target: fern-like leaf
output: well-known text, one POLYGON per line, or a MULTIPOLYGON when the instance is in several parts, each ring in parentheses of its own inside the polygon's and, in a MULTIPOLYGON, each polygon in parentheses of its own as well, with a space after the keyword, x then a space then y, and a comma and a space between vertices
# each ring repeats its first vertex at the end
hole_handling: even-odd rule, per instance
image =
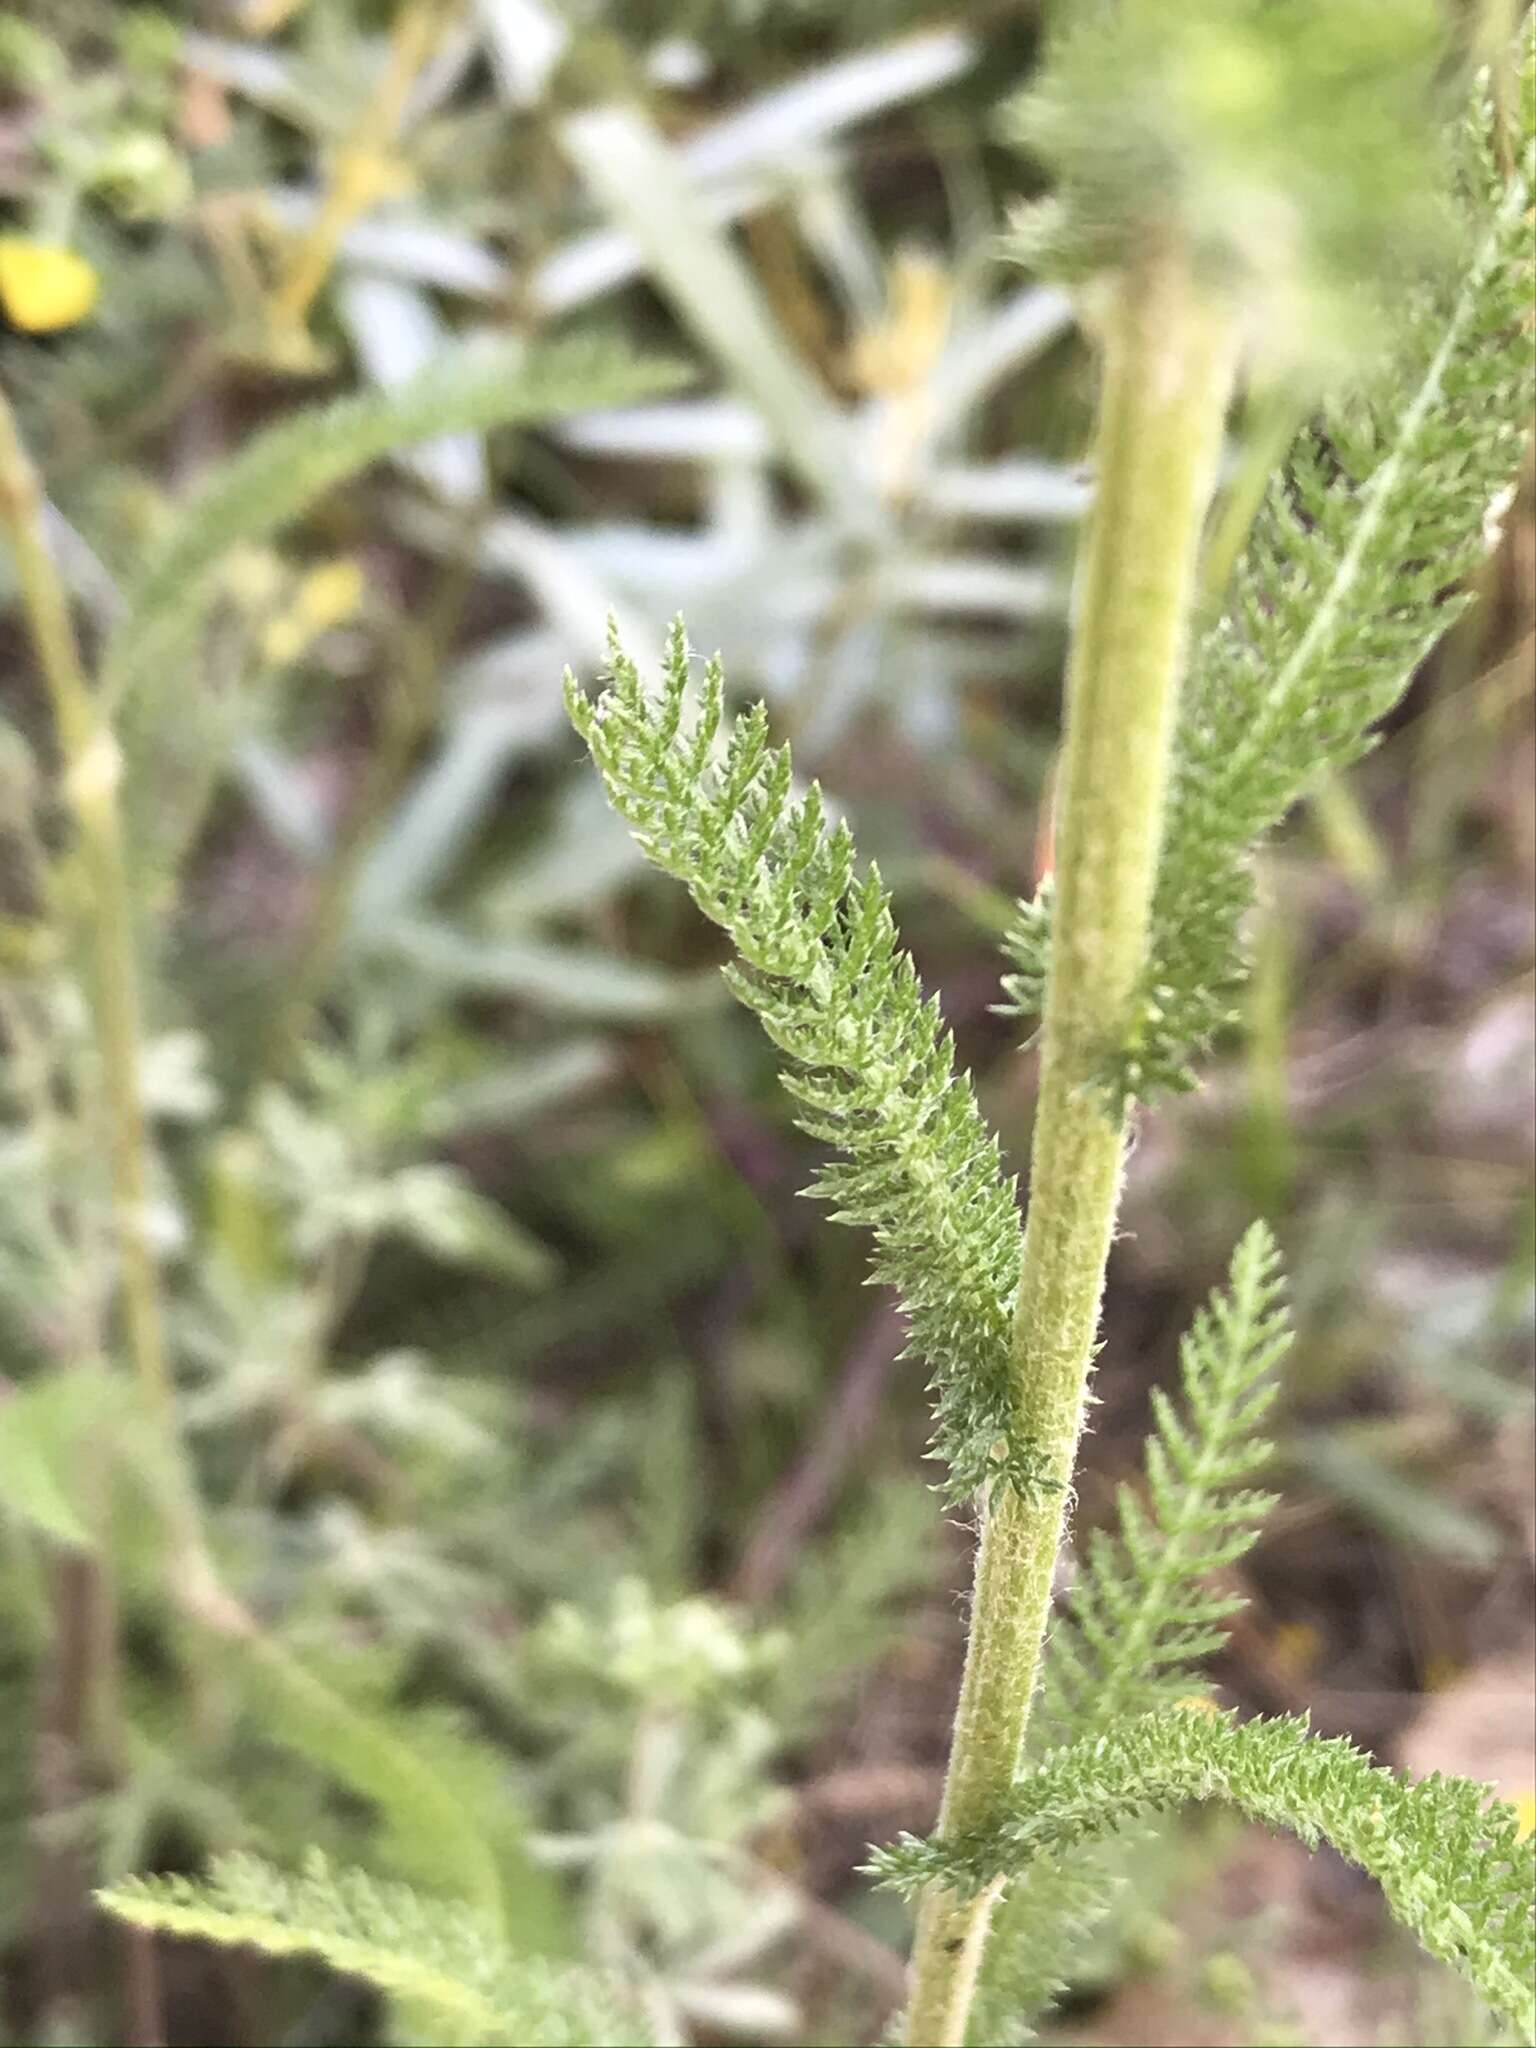
POLYGON ((994 1913, 966 2036, 970 2048, 1006 2048, 1037 2040, 1037 2019, 1051 2010, 1070 1988, 1075 1968, 1099 1935, 1127 1881, 1127 1866, 1137 1845, 1134 1830, 1123 1830, 1104 1842, 1080 1845, 1067 1854, 1042 1853, 1013 1877, 994 1913))
POLYGON ((1227 1800, 1255 1821, 1297 1834, 1310 1848, 1324 1840, 1377 1881, 1391 1910, 1427 1950, 1463 1973, 1490 2008, 1528 2035, 1536 2021, 1536 1935, 1531 1908, 1536 1886, 1536 1841, 1519 1839, 1515 1810, 1469 1780, 1436 1776, 1414 1783, 1374 1764, 1345 1740, 1314 1738, 1302 1719, 1255 1720, 1239 1727, 1231 1716, 1207 1711, 1177 1710, 1147 1715, 1048 1755, 1020 1778, 1007 1820, 989 1834, 952 1843, 907 1839, 876 1855, 873 1867, 882 1880, 911 1895, 933 1880, 969 1896, 1044 1854, 1070 1854, 1141 1815, 1211 1798, 1227 1800))
MULTIPOLYGON (((1180 714, 1138 1025, 1106 1087, 1117 1103, 1193 1086, 1192 1063, 1229 1019, 1244 969, 1239 932, 1251 895, 1250 851, 1323 772, 1361 757, 1423 658, 1467 601, 1442 594, 1477 565, 1487 545, 1488 509, 1515 480, 1532 407, 1532 350, 1525 330, 1533 275, 1529 217, 1536 189, 1534 30, 1527 20, 1521 98, 1526 123, 1513 176, 1499 177, 1487 141, 1489 118, 1471 142, 1470 260, 1456 285, 1404 308, 1406 337, 1393 369, 1374 389, 1331 406, 1270 492, 1234 580, 1227 613, 1198 648, 1180 714)), ((1028 904, 1005 946, 1016 971, 1004 980, 1013 1008, 1033 1015, 1043 1002, 1049 954, 1049 900, 1028 904)))
POLYGON ((1211 1576, 1249 1550, 1275 1497, 1247 1484, 1267 1461, 1272 1447, 1257 1433, 1279 1389, 1274 1372, 1290 1341, 1278 1250, 1265 1224, 1255 1222, 1233 1253, 1227 1290, 1212 1293, 1181 1345, 1182 1413, 1160 1388, 1151 1392, 1156 1426, 1146 1443, 1146 1506, 1133 1488, 1120 1490, 1116 1535, 1096 1530, 1047 1653, 1042 1719, 1055 1740, 1084 1738, 1191 1691, 1197 1665, 1220 1648, 1240 1597, 1213 1589, 1211 1576))
MULTIPOLYGON (((1199 1688, 1198 1663, 1219 1648, 1240 1598, 1214 1589, 1211 1575, 1249 1549, 1274 1498, 1250 1486, 1271 1450, 1257 1433, 1279 1387, 1274 1372, 1289 1342, 1278 1251, 1266 1226, 1255 1223, 1233 1253, 1227 1289, 1213 1294, 1181 1345, 1182 1402, 1153 1390, 1156 1429, 1147 1443, 1144 1492, 1121 1490, 1117 1533, 1097 1532, 1047 1648, 1041 1700, 1030 1725, 1038 1746, 1082 1741, 1199 1688)), ((1074 1955, 1103 1917, 1118 1880, 1116 1846, 1100 1844, 1037 1860, 1012 1883, 995 1913, 973 2015, 972 2040, 994 2044, 1027 2037, 1031 2023, 1066 1986, 1074 1955)))
POLYGON ((1002 1483, 1029 1494, 1041 1483, 1027 1445, 1016 1440, 1010 1382, 1011 1324, 1021 1248, 1014 1185, 1001 1171, 997 1141, 985 1128, 969 1081, 957 1071, 936 999, 924 997, 912 959, 899 949, 888 895, 876 870, 855 878, 853 843, 842 822, 829 830, 816 785, 794 802, 789 749, 768 746, 766 710, 759 704, 734 721, 722 740, 724 683, 718 661, 705 666, 701 703, 688 723, 689 649, 681 624, 668 638, 661 694, 649 696, 632 661, 614 644, 612 686, 594 705, 567 679, 567 706, 603 777, 609 797, 652 862, 683 880, 700 908, 729 934, 741 959, 725 970, 730 985, 792 1062, 784 1082, 799 1103, 799 1126, 845 1155, 820 1171, 810 1191, 834 1204, 834 1220, 873 1228, 876 1276, 898 1288, 910 1320, 912 1350, 930 1366, 936 1389, 936 1449, 947 1461, 956 1498, 1002 1483))
POLYGON ((212 600, 219 568, 234 547, 255 542, 300 515, 325 492, 396 449, 448 432, 480 430, 639 399, 674 387, 686 374, 678 363, 627 357, 578 339, 533 349, 471 340, 450 349, 424 371, 391 391, 369 391, 296 414, 256 438, 212 476, 162 537, 128 594, 126 611, 103 651, 103 692, 111 703, 166 674, 195 632, 212 600))
POLYGON ((134 1925, 174 1936, 254 1949, 269 1955, 313 1958, 386 1994, 396 2012, 396 2039, 445 2048, 599 2048, 602 2043, 649 2041, 640 2016, 592 1973, 557 1967, 540 1957, 514 1955, 474 1913, 356 1871, 333 1870, 314 1852, 296 1877, 251 1856, 233 1855, 217 1859, 202 1881, 178 1876, 128 1879, 96 1894, 103 1908, 134 1925))

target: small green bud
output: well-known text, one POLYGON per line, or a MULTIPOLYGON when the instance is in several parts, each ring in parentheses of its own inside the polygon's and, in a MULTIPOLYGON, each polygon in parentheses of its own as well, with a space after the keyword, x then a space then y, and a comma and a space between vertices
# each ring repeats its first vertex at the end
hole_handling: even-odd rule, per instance
POLYGON ((1151 1972, 1162 1972, 1176 1960, 1184 1940, 1179 1929, 1163 1916, 1149 1913, 1136 1916, 1128 1932, 1127 1950, 1130 1960, 1140 1969, 1151 1972))
POLYGON ((108 141, 90 178, 90 189, 121 218, 132 221, 168 220, 183 212, 192 194, 192 178, 186 163, 163 136, 151 130, 141 129, 126 132, 108 141))

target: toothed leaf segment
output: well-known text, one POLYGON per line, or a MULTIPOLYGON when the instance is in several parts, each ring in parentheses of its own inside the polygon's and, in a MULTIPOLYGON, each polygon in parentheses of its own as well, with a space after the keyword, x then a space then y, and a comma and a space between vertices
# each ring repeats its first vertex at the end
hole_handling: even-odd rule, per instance
POLYGON ((1015 1190, 955 1056, 936 998, 925 997, 912 960, 899 946, 888 894, 875 867, 857 877, 852 839, 842 822, 829 828, 817 785, 794 797, 790 749, 770 747, 762 704, 727 722, 720 664, 708 662, 693 706, 687 638, 679 625, 669 636, 660 691, 648 694, 632 661, 614 645, 611 686, 593 703, 567 678, 568 710, 601 772, 611 801, 650 860, 685 883, 700 909, 729 934, 739 958, 725 970, 729 985, 791 1062, 784 1075, 801 1128, 842 1155, 819 1171, 808 1192, 832 1204, 835 1220, 873 1230, 875 1278, 898 1289, 910 1323, 910 1350, 929 1365, 936 1396, 934 1449, 948 1464, 956 1498, 1005 1484, 1031 1496, 1043 1483, 1028 1445, 1017 1440, 1010 1387, 1011 1335, 1021 1244, 1015 1190))
POLYGON ((1465 1975, 1489 2007, 1528 2037, 1536 2017, 1536 1945, 1530 1904, 1536 1885, 1536 1842, 1519 1840, 1516 1811, 1473 1782, 1436 1775, 1415 1783, 1375 1765, 1345 1740, 1315 1738, 1301 1718, 1261 1719, 1238 1726, 1230 1715, 1177 1709, 1144 1716, 1047 1755, 1020 1777, 1007 1819, 986 1835, 956 1842, 904 1840, 874 1856, 872 1867, 884 1881, 912 1894, 932 1880, 971 1895, 1036 1858, 1089 1844, 1139 1816, 1218 1797, 1272 1828, 1290 1830, 1312 1848, 1324 1841, 1376 1880, 1392 1912, 1426 1949, 1465 1975))
MULTIPOLYGON (((1274 1497, 1251 1484, 1272 1454, 1261 1428, 1279 1389, 1278 1368, 1291 1342, 1279 1249, 1266 1225, 1256 1222, 1235 1249, 1226 1286, 1212 1294, 1181 1343, 1179 1399, 1153 1390, 1155 1428, 1147 1440, 1142 1484, 1120 1489, 1116 1521, 1081 1544, 1077 1573, 1047 1645, 1041 1698, 1029 1730, 1031 1754, 1105 1734, 1138 1714, 1204 1695, 1201 1665, 1221 1646, 1242 1599, 1220 1578, 1254 1543, 1274 1497)), ((995 2045, 1033 2038, 1033 2023, 1066 1986, 1075 1959, 1106 1913, 1116 1887, 1118 1843, 1106 1843, 1063 1856, 1041 1855, 1014 1879, 998 1908, 978 1988, 972 2039, 995 2045)))
MULTIPOLYGON (((1114 1105, 1194 1086, 1193 1065, 1228 1021, 1245 971, 1240 924, 1252 898, 1251 849, 1327 770, 1344 768, 1366 753, 1424 657, 1469 600, 1446 592, 1475 568, 1497 536, 1498 509, 1514 485, 1527 441, 1533 390, 1531 209, 1536 190, 1534 30, 1528 22, 1519 104, 1524 110, 1513 175, 1500 174, 1489 143, 1493 115, 1484 104, 1463 143, 1467 257, 1458 278, 1403 303, 1403 343, 1385 372, 1325 407, 1270 490, 1227 596, 1226 614, 1199 645, 1182 701, 1138 1022, 1104 1083, 1114 1105)), ((1048 891, 1026 906, 1005 947, 1016 970, 1003 984, 1017 1014, 1038 1015, 1047 983, 1051 908, 1048 891)))

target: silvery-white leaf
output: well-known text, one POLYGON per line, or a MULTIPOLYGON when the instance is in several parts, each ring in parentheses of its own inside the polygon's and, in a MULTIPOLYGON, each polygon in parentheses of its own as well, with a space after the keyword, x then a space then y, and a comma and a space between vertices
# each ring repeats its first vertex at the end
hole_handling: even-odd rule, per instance
POLYGON ((474 0, 497 85, 504 99, 516 107, 532 107, 539 101, 550 76, 569 43, 570 31, 559 10, 541 0, 474 0))
POLYGON ((936 469, 920 484, 918 495, 929 510, 954 517, 993 523, 1054 523, 1075 521, 1085 510, 1092 491, 1087 476, 1064 466, 1023 457, 986 464, 955 464, 936 469))
POLYGON ((673 1982, 669 1988, 677 2005, 688 2018, 705 2027, 751 2038, 788 2038, 799 2028, 799 2006, 785 1995, 765 1986, 685 1982, 673 1982))
POLYGON ((1004 379, 1042 354, 1075 323, 1072 303, 1066 292, 1050 286, 1031 286, 1018 290, 978 320, 962 328, 943 353, 929 384, 930 412, 927 439, 936 446, 1004 379))
POLYGON ((790 155, 857 122, 949 83, 973 63, 977 45, 963 30, 945 27, 923 32, 814 67, 788 83, 768 91, 691 139, 679 152, 688 175, 702 184, 762 167, 776 167, 790 155))
POLYGON ((774 434, 781 457, 849 530, 868 531, 877 522, 871 494, 858 474, 843 414, 785 338, 752 271, 708 217, 674 152, 638 109, 616 101, 569 117, 559 125, 560 144, 598 198, 641 248, 651 275, 686 324, 756 405, 774 434))
MULTIPOLYGON (((335 294, 341 318, 363 367, 371 380, 388 391, 407 382, 443 352, 449 333, 425 294, 413 285, 373 275, 353 273, 341 276, 335 294)), ((450 504, 475 504, 484 499, 488 486, 482 439, 473 433, 452 433, 399 452, 394 460, 416 474, 450 504)))
POLYGON ((679 460, 762 459, 770 452, 770 442, 761 415, 750 406, 732 398, 716 397, 666 402, 571 415, 550 427, 553 437, 579 452, 646 461, 679 460))
POLYGON ((927 559, 911 558, 893 564, 882 579, 889 601, 894 605, 940 614, 990 614, 1032 620, 1060 610, 1064 594, 1059 578, 1046 569, 982 557, 951 555, 927 559))

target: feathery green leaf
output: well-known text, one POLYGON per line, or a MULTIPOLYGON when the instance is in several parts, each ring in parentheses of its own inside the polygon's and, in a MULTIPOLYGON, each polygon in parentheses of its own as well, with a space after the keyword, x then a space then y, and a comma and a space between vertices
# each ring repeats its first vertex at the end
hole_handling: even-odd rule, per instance
POLYGON ((730 986, 792 1063, 784 1082, 797 1101, 799 1126, 845 1155, 819 1172, 810 1192, 834 1204, 834 1219, 874 1230, 874 1277, 898 1288, 911 1323, 911 1349, 929 1364, 936 1389, 936 1449, 949 1463, 955 1497, 1002 1483, 1027 1493, 1040 1484, 1028 1446, 1016 1440, 1010 1382, 1012 1308, 1017 1287, 1020 1237, 1013 1182, 1002 1175, 997 1141, 984 1127, 969 1080, 957 1072, 937 1001, 924 996, 911 957, 899 949, 887 891, 875 869, 856 879, 852 839, 843 823, 828 830, 818 787, 793 801, 790 750, 768 746, 766 709, 759 703, 724 730, 724 683, 718 661, 705 666, 701 702, 688 722, 689 648, 680 623, 669 636, 661 694, 649 696, 632 661, 614 644, 612 687, 593 705, 568 678, 567 704, 618 809, 649 859, 685 882, 699 908, 730 935, 741 960, 725 969, 730 986))
POLYGON ((649 2040, 640 2015, 593 1973, 559 1968, 538 1957, 513 1955, 474 1912, 352 1870, 332 1870, 318 1853, 311 1853, 300 1876, 289 1875, 250 1855, 216 1858, 206 1879, 133 1877, 96 1894, 102 1907, 133 1925, 174 1936, 256 1949, 268 1955, 310 1957, 371 1984, 390 1998, 402 2023, 396 2038, 447 2048, 597 2048, 602 2042, 649 2040))
POLYGON ((872 1866, 883 1881, 911 1894, 933 1880, 969 1896, 1042 1854, 1069 1852, 1142 1815, 1219 1797, 1267 1826, 1296 1833, 1310 1848, 1324 1840, 1377 1881, 1391 1910, 1427 1950, 1460 1971, 1492 2009, 1528 2034, 1536 2018, 1535 1840, 1519 1841, 1515 1810, 1472 1781, 1435 1775, 1414 1784, 1373 1763, 1346 1740, 1314 1738, 1302 1719, 1255 1720, 1239 1727, 1231 1716, 1188 1709, 1149 1714, 1050 1754, 1021 1776, 1007 1821, 984 1836, 953 1843, 907 1839, 875 1855, 872 1866))
MULTIPOLYGON (((1289 1343, 1278 1250, 1261 1222, 1248 1231, 1233 1254, 1227 1290, 1214 1293, 1180 1346, 1182 1400, 1177 1406, 1157 1389, 1153 1395, 1156 1428, 1146 1446, 1145 1496, 1121 1489, 1118 1535, 1096 1532, 1047 1647, 1041 1700, 1031 1725, 1039 1747, 1081 1741, 1198 1689, 1197 1664, 1220 1647, 1240 1598, 1215 1590, 1211 1575, 1248 1550, 1273 1499, 1250 1485, 1271 1449, 1256 1433, 1278 1390, 1274 1372, 1289 1343)), ((1107 1910, 1118 1876, 1113 1844, 1093 1844, 1062 1858, 1041 1857, 1013 1881, 996 1910, 973 2013, 972 2039, 993 2044, 1027 2037, 1031 2022, 1068 1983, 1073 1957, 1107 1910)))
POLYGON ((1113 1910, 1116 1894, 1124 1890, 1127 1850, 1135 1847, 1134 1831, 1125 1828, 1103 1842, 1076 1845, 1068 1854, 1041 1853, 1013 1877, 993 1914, 966 2037, 972 2048, 1006 2048, 1038 2039, 1035 2023, 1068 1991, 1077 1964, 1113 1910))
POLYGON ((578 339, 534 349, 473 341, 455 347, 414 378, 389 391, 370 391, 294 415, 260 435, 217 472, 179 515, 145 564, 128 596, 126 613, 103 651, 102 691, 114 704, 145 682, 164 676, 195 632, 212 600, 218 571, 232 548, 258 540, 304 512, 321 494, 395 449, 451 431, 479 430, 639 399, 674 387, 685 375, 680 365, 662 360, 634 359, 578 339))
POLYGON ((1042 1708, 1052 1740, 1079 1739, 1190 1691, 1196 1665, 1221 1647, 1240 1598, 1214 1590, 1211 1576, 1249 1550, 1275 1498, 1248 1485, 1271 1454, 1258 1430, 1279 1389, 1273 1372, 1290 1342, 1278 1250, 1265 1224, 1255 1223, 1233 1253, 1228 1290, 1212 1294, 1180 1346, 1182 1403, 1179 1408, 1158 1388, 1151 1393, 1156 1426, 1145 1447, 1147 1506, 1129 1486, 1119 1492, 1117 1536, 1095 1531, 1048 1650, 1042 1708))
POLYGON ((462 1901, 488 1926, 500 1926, 503 1916, 501 1874, 480 1816, 386 1720, 349 1700, 304 1665, 275 1637, 259 1633, 227 1640, 226 1651, 248 1687, 265 1735, 309 1760, 377 1809, 394 1866, 417 1882, 462 1901))
MULTIPOLYGON (((1532 27, 1527 21, 1521 101, 1526 123, 1513 176, 1497 174, 1485 116, 1470 146, 1469 260, 1450 290, 1426 291, 1403 307, 1407 338, 1389 375, 1328 408, 1270 491, 1231 589, 1228 611, 1199 647, 1180 713, 1138 1031, 1106 1084, 1117 1103, 1194 1085, 1190 1064, 1229 1019, 1244 969, 1239 931, 1252 891, 1249 851, 1324 772, 1362 756, 1423 658, 1466 602, 1442 594, 1479 562, 1492 537, 1491 509, 1517 476, 1531 411, 1533 354, 1526 326, 1533 271, 1529 216, 1536 188, 1532 27)), ((1004 986, 1020 1014, 1039 1010, 1048 970, 1049 896, 1027 906, 1006 947, 1016 969, 1004 986)))

